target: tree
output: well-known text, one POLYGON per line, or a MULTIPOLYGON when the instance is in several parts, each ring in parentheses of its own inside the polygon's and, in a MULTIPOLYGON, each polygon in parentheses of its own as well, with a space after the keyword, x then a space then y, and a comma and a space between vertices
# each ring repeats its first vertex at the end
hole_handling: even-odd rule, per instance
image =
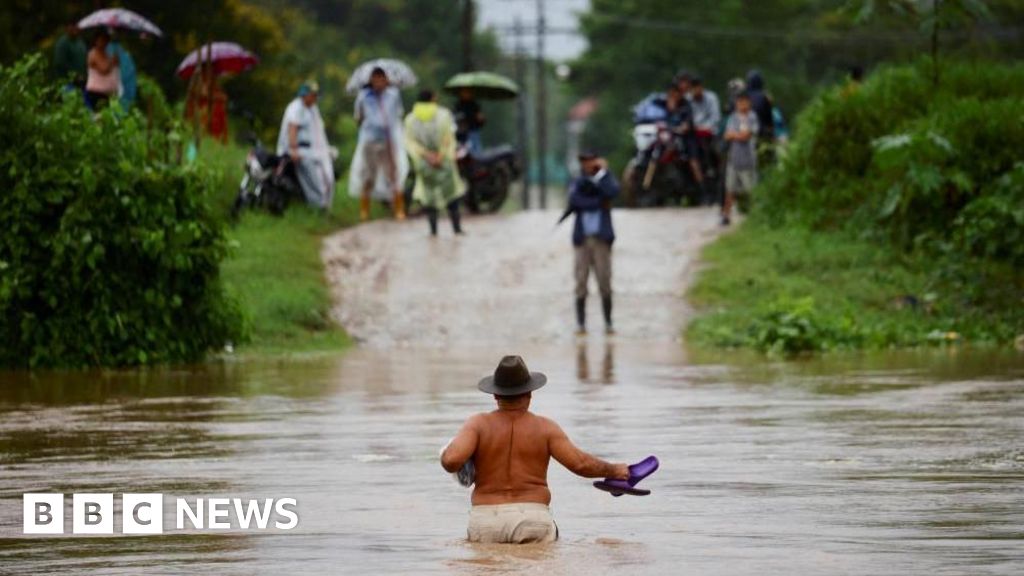
POLYGON ((933 70, 932 75, 933 84, 938 86, 940 75, 939 60, 940 34, 942 30, 980 21, 992 20, 992 12, 983 0, 854 0, 848 5, 855 14, 855 24, 865 24, 875 19, 880 13, 910 20, 916 22, 919 29, 927 34, 930 40, 930 52, 933 70))

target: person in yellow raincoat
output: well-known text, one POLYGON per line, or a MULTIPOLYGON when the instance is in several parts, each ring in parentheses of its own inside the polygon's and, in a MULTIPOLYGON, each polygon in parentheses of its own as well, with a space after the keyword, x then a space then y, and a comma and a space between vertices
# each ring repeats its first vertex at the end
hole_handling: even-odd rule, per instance
POLYGON ((450 111, 436 103, 435 94, 429 90, 423 90, 412 110, 406 117, 404 123, 405 147, 411 158, 415 173, 415 186, 412 199, 419 203, 427 214, 432 236, 437 236, 438 216, 441 209, 447 209, 455 234, 463 234, 460 221, 459 200, 465 193, 466 187, 459 174, 456 159, 455 122, 450 111))

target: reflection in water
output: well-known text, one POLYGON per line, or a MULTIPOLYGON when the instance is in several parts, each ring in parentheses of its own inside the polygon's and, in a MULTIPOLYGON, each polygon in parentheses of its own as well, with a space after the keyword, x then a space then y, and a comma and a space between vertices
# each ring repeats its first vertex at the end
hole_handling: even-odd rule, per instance
POLYGON ((677 346, 596 339, 529 350, 352 352, 343 356, 260 363, 215 363, 187 369, 0 374, 0 573, 261 574, 372 572, 388 574, 617 574, 723 573, 728 574, 917 573, 1022 574, 1024 459, 1024 356, 937 351, 828 357, 799 362, 776 362, 741 354, 687 358, 677 346), (633 461, 653 452, 663 461, 661 471, 645 481, 654 493, 648 498, 613 498, 556 466, 551 469, 553 508, 563 538, 553 546, 474 546, 463 541, 470 496, 438 468, 436 452, 468 415, 493 405, 474 383, 508 352, 522 353, 532 367, 547 372, 551 382, 534 397, 534 410, 557 419, 579 444, 606 458, 633 461), (136 538, 22 537, 21 494, 27 492, 164 492, 166 502, 176 496, 295 497, 299 501, 300 527, 290 532, 177 533, 136 538))
MULTIPOLYGON (((607 384, 614 384, 614 341, 610 338, 605 338, 602 343, 603 353, 601 360, 600 383, 607 384)), ((577 358, 576 356, 577 365, 576 376, 578 382, 591 382, 590 365, 588 357, 588 348, 589 340, 585 338, 581 338, 576 341, 577 358)))

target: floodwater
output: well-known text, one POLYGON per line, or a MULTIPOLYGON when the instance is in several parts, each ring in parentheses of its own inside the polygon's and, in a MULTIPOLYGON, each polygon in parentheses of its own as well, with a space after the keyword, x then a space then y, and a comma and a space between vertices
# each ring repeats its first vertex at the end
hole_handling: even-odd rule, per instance
POLYGON ((489 409, 490 398, 475 391, 475 382, 508 350, 357 350, 341 356, 277 362, 215 363, 195 368, 124 372, 10 374, 0 375, 0 574, 615 574, 1021 574, 1024 569, 1024 364, 1022 355, 959 351, 846 356, 786 363, 751 357, 688 358, 677 344, 636 345, 594 337, 586 341, 521 350, 533 369, 547 371, 551 382, 534 396, 534 410, 557 419, 577 443, 602 456, 630 462, 655 453, 663 467, 645 482, 652 496, 612 498, 553 464, 550 481, 562 539, 552 546, 475 546, 464 542, 469 494, 437 465, 437 452, 469 413, 489 409), (292 531, 177 532, 169 509, 165 535, 145 537, 21 536, 21 495, 25 492, 162 492, 169 508, 175 497, 296 497, 300 524, 292 531))
POLYGON ((124 371, 0 373, 0 574, 454 574, 637 575, 1024 574, 1024 354, 964 349, 853 355, 784 362, 735 352, 693 357, 677 339, 690 311, 681 297, 701 247, 718 233, 712 210, 625 212, 615 218, 620 238, 615 247, 616 336, 572 337, 571 263, 567 226, 554 232, 555 211, 470 219, 467 238, 427 240, 425 222, 375 223, 341 232, 326 241, 324 257, 338 304, 333 313, 362 344, 346 354, 257 361, 219 360, 195 367, 124 371), (523 355, 532 369, 548 373, 550 383, 534 395, 533 410, 556 419, 580 446, 609 460, 633 462, 654 453, 662 468, 643 482, 651 496, 614 498, 553 464, 549 477, 561 540, 553 545, 483 546, 464 542, 470 494, 438 466, 438 451, 471 413, 491 409, 493 399, 476 391, 476 382, 509 352, 523 355), (67 531, 71 531, 71 493, 164 494, 166 532, 159 536, 23 536, 22 493, 63 492, 67 531), (176 498, 296 498, 300 525, 292 530, 175 530, 176 498))

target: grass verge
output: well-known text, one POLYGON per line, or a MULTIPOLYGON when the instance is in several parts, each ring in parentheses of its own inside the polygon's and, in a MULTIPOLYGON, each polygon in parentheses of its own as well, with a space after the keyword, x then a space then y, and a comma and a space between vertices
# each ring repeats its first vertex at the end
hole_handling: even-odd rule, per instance
MULTIPOLYGON (((358 202, 349 198, 344 188, 339 185, 332 210, 327 215, 300 205, 291 205, 283 216, 276 217, 263 212, 249 211, 228 226, 228 236, 232 245, 231 255, 222 263, 222 277, 226 286, 238 300, 245 316, 247 340, 235 352, 241 355, 286 354, 331 351, 343 349, 352 343, 342 327, 330 320, 331 299, 320 254, 322 240, 326 235, 358 222, 358 202)), ((198 159, 218 172, 221 194, 212 200, 226 217, 241 177, 246 148, 204 141, 198 159)))
POLYGON ((1024 273, 990 263, 943 261, 930 256, 900 253, 887 246, 853 237, 844 232, 811 230, 798 227, 774 228, 750 219, 742 227, 707 247, 703 254, 706 267, 691 290, 689 299, 703 312, 687 329, 687 338, 698 346, 753 348, 772 353, 788 354, 839 349, 904 347, 956 343, 1008 343, 1024 331, 1024 273))

